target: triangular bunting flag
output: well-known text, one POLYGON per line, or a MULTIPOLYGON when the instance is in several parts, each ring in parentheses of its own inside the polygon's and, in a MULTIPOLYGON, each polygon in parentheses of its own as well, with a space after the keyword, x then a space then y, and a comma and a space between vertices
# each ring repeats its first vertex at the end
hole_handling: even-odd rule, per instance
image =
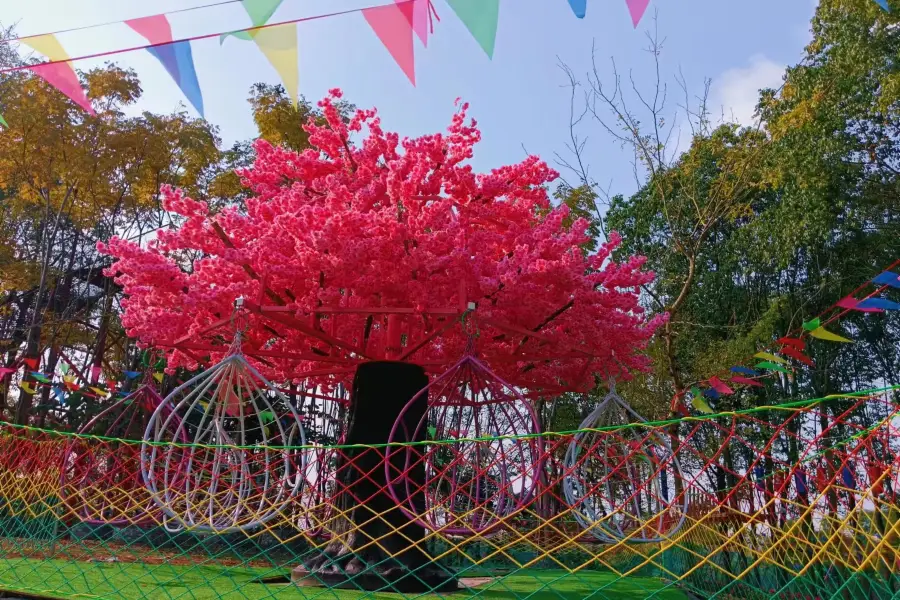
POLYGON ((818 317, 802 324, 803 329, 807 331, 811 331, 817 328, 821 325, 821 319, 818 317))
POLYGON ((756 358, 758 358, 772 362, 782 364, 788 364, 788 362, 781 358, 770 353, 764 352, 759 352, 753 355, 756 358))
POLYGON ((127 371, 123 371, 123 373, 126 377, 128 379, 134 379, 140 375, 140 372, 136 371, 129 371, 125 370, 127 371))
POLYGON ((153 377, 157 382, 162 382, 163 378, 163 373, 155 373, 154 372, 153 377))
POLYGON ((856 310, 862 312, 883 312, 877 309, 872 309, 863 307, 861 301, 858 300, 850 296, 848 296, 837 302, 836 306, 850 310, 856 310))
POLYGON ((4 126, 3 127, 8 129, 9 127, 5 119, 1 113, 0 115, 0 125, 4 126))
POLYGON ((900 275, 890 271, 885 271, 873 279, 873 283, 883 286, 887 286, 895 288, 900 288, 900 275))
POLYGON ((690 402, 693 407, 699 412, 707 414, 711 414, 715 412, 709 405, 702 397, 699 393, 698 395, 693 395, 690 402))
POLYGON ((569 0, 569 3, 574 13, 577 18, 584 18, 586 14, 586 8, 587 0, 569 0))
POLYGON ((884 10, 889 12, 890 10, 887 0, 875 0, 876 3, 884 10))
POLYGON ((733 390, 723 382, 717 377, 711 377, 708 381, 711 387, 721 394, 725 395, 734 394, 733 390))
POLYGON ((735 373, 739 373, 753 377, 759 375, 759 372, 749 368, 742 366, 731 366, 731 371, 735 373))
POLYGON ((720 395, 720 394, 716 389, 712 388, 707 388, 709 389, 704 390, 702 395, 710 398, 714 400, 718 399, 720 395))
POLYGON ((412 24, 413 28, 423 45, 427 47, 429 28, 431 13, 431 0, 414 0, 411 2, 408 0, 395 0, 395 3, 399 5, 412 4, 412 14, 413 12, 412 24))
POLYGON ((37 370, 39 363, 39 358, 23 358, 22 361, 26 366, 33 370, 37 370))
POLYGON ((258 47, 265 55, 280 76, 288 94, 296 106, 299 96, 299 72, 297 42, 297 24, 291 23, 252 31, 251 35, 258 47))
POLYGON ((853 343, 853 341, 828 331, 820 326, 810 332, 810 336, 823 340, 844 343, 853 343))
POLYGON ((494 51, 499 15, 499 0, 447 0, 448 3, 479 44, 491 59, 494 51))
POLYGON ((28 384, 27 382, 23 381, 19 383, 19 385, 20 389, 31 395, 35 395, 37 393, 35 389, 28 384))
POLYGON ((108 392, 106 390, 96 387, 90 387, 91 390, 97 394, 102 397, 108 396, 108 392))
MULTIPOLYGON (((60 91, 90 114, 95 114, 78 77, 73 68, 71 62, 54 62, 50 64, 40 64, 28 67, 36 74, 60 91)), ((44 55, 51 61, 68 61, 69 57, 53 34, 44 34, 18 40, 44 55)))
POLYGON ((5 367, 0 367, 0 380, 4 379, 6 376, 12 373, 16 372, 17 369, 13 368, 5 367))
POLYGON ((160 14, 147 17, 125 21, 130 27, 152 44, 165 44, 146 48, 163 66, 200 115, 204 115, 202 96, 194 67, 190 42, 184 41, 170 44, 173 38, 170 25, 165 14, 160 14))
POLYGON ((52 389, 54 395, 58 400, 61 405, 65 403, 65 395, 62 389, 58 387, 54 386, 52 389))
POLYGON ((803 350, 807 344, 802 339, 796 338, 786 337, 782 337, 776 341, 783 346, 790 346, 795 348, 799 350, 803 350))
POLYGON ((415 67, 413 37, 414 9, 415 2, 405 2, 401 4, 389 4, 366 9, 362 11, 363 16, 410 81, 415 86, 415 67))
POLYGON ((90 378, 92 382, 96 382, 99 378, 102 372, 102 367, 97 365, 93 365, 90 369, 90 378))
POLYGON ((63 361, 59 363, 60 372, 64 375, 68 373, 70 367, 69 367, 68 363, 67 363, 63 361))
POLYGON ((785 355, 790 357, 809 366, 813 367, 814 363, 811 358, 802 353, 803 352, 792 346, 784 346, 781 351, 785 355))
POLYGON ((649 4, 649 0, 626 0, 626 4, 628 8, 635 28, 638 26, 649 4))
POLYGON ((36 380, 42 383, 50 383, 51 381, 49 378, 42 373, 38 372, 30 372, 31 376, 36 380))
POLYGON ((763 384, 753 379, 738 375, 731 376, 731 381, 738 384, 742 384, 757 387, 764 387, 763 384))
POLYGON ((774 370, 788 375, 792 374, 790 370, 780 365, 767 361, 763 361, 754 366, 758 369, 774 370))
POLYGON ((861 309, 881 312, 887 310, 893 311, 900 310, 900 304, 883 298, 867 298, 859 302, 859 306, 861 309))

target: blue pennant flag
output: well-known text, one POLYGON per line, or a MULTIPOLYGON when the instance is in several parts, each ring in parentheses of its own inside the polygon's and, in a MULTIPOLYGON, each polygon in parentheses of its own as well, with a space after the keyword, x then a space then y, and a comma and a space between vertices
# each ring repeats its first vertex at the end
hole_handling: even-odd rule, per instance
POLYGON ((124 371, 123 372, 128 379, 133 379, 139 376, 141 372, 133 371, 126 371, 128 370, 124 371))
POLYGON ((760 373, 752 369, 746 367, 740 366, 734 366, 730 368, 732 372, 746 375, 752 377, 758 376, 760 373))
POLYGON ((887 0, 875 0, 878 5, 883 9, 886 11, 890 12, 890 9, 887 0))
POLYGON ((54 395, 58 400, 61 406, 65 404, 65 395, 62 389, 58 387, 54 386, 52 389, 54 395))
POLYGON ((888 286, 900 289, 900 275, 890 271, 885 271, 873 279, 873 283, 884 286, 888 286))
POLYGON ((892 301, 880 298, 868 298, 860 301, 857 305, 857 308, 887 310, 900 310, 900 304, 892 301))
POLYGON ((584 18, 586 14, 586 8, 587 0, 569 0, 569 3, 573 11, 577 18, 584 18))

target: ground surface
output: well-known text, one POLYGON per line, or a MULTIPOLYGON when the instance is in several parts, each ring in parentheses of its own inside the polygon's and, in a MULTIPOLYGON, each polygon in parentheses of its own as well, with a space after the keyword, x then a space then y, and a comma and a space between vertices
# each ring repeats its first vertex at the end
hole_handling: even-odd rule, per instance
MULTIPOLYGON (((363 597, 385 599, 403 597, 395 594, 381 593, 366 595, 360 592, 311 587, 299 588, 291 585, 251 583, 256 579, 287 574, 269 569, 241 569, 207 565, 179 566, 130 563, 82 562, 20 558, 0 562, 0 590, 13 597, 16 593, 52 598, 67 599, 75 597, 104 599, 171 599, 210 600, 221 597, 226 600, 301 599, 355 600, 363 597)), ((601 600, 635 600, 651 596, 659 600, 688 600, 682 592, 657 579, 632 577, 620 578, 614 573, 583 571, 574 574, 561 570, 524 570, 471 589, 441 597, 463 600, 475 597, 488 600, 520 598, 532 600, 578 600, 586 598, 601 600)), ((440 596, 429 595, 415 597, 422 600, 435 600, 440 596)))

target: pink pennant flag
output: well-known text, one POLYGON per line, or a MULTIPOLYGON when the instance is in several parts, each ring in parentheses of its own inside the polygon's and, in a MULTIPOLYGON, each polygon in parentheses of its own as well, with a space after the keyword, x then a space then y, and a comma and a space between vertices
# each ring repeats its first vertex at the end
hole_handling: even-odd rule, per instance
POLYGON ((855 310, 861 312, 883 312, 885 311, 875 308, 863 308, 858 306, 860 301, 856 299, 851 296, 848 296, 840 300, 837 304, 838 307, 844 308, 850 310, 855 310))
POLYGON ((431 0, 402 0, 394 0, 397 5, 405 5, 412 4, 412 25, 415 32, 425 47, 427 47, 428 36, 429 32, 429 20, 431 8, 431 0))
POLYGON ((384 5, 366 9, 361 12, 378 37, 411 82, 415 86, 415 65, 413 40, 414 6, 415 2, 406 2, 402 4, 384 5))
POLYGON ((70 62, 60 62, 68 60, 68 55, 53 34, 45 34, 21 39, 21 41, 47 57, 53 64, 39 64, 29 67, 35 74, 41 77, 48 83, 60 91, 90 114, 95 114, 75 71, 70 62))
POLYGON ((13 373, 18 369, 5 367, 0 367, 0 380, 4 379, 9 374, 13 373))
POLYGON ((714 389, 721 394, 726 395, 734 393, 732 389, 723 382, 717 377, 711 377, 708 381, 709 385, 714 389))
POLYGON ((90 370, 90 377, 92 382, 96 382, 98 380, 102 370, 101 366, 93 365, 90 370))
POLYGON ((626 4, 628 8, 635 28, 638 26, 649 4, 649 0, 626 0, 626 4))
POLYGON ((742 384, 757 387, 764 387, 763 384, 758 381, 743 376, 735 375, 731 377, 731 381, 738 384, 742 384))

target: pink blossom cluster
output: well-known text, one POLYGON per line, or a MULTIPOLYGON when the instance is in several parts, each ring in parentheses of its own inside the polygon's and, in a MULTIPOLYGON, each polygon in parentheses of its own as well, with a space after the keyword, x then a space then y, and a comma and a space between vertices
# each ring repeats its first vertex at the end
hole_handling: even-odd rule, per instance
MULTIPOLYGON (((375 358, 388 342, 385 315, 350 314, 310 316, 321 307, 357 308, 382 307, 415 309, 402 320, 403 343, 408 346, 443 324, 429 309, 459 306, 460 281, 465 284, 466 300, 476 302, 477 351, 508 382, 530 389, 590 386, 595 375, 627 377, 627 372, 648 366, 642 351, 664 316, 648 320, 638 302, 638 287, 652 280, 640 256, 616 263, 610 255, 621 239, 615 234, 593 255, 582 252, 588 225, 582 218, 566 227, 567 207, 551 205, 546 187, 558 174, 536 156, 478 175, 467 162, 481 134, 463 103, 446 132, 409 139, 383 130, 375 110, 361 110, 344 120, 336 106, 341 91, 334 90, 319 104, 325 119, 304 125, 312 147, 300 153, 257 140, 255 165, 238 173, 253 194, 243 210, 232 206, 212 215, 206 203, 187 198, 178 190, 165 189, 164 207, 184 220, 143 247, 115 237, 99 248, 116 259, 109 272, 125 290, 123 323, 129 335, 148 345, 165 344, 189 334, 194 335, 229 314, 238 295, 271 304, 276 296, 288 307, 284 314, 341 340, 360 351, 352 356, 295 328, 256 313, 250 313, 244 348, 324 356, 322 361, 268 358, 255 364, 273 380, 299 379, 304 372, 346 367, 325 357, 375 358), (535 338, 496 327, 497 323, 540 333, 535 338)), ((452 363, 463 354, 468 337, 462 326, 454 325, 408 358, 432 367, 452 363)), ((170 355, 169 368, 198 366, 192 356, 177 350, 170 355)))

